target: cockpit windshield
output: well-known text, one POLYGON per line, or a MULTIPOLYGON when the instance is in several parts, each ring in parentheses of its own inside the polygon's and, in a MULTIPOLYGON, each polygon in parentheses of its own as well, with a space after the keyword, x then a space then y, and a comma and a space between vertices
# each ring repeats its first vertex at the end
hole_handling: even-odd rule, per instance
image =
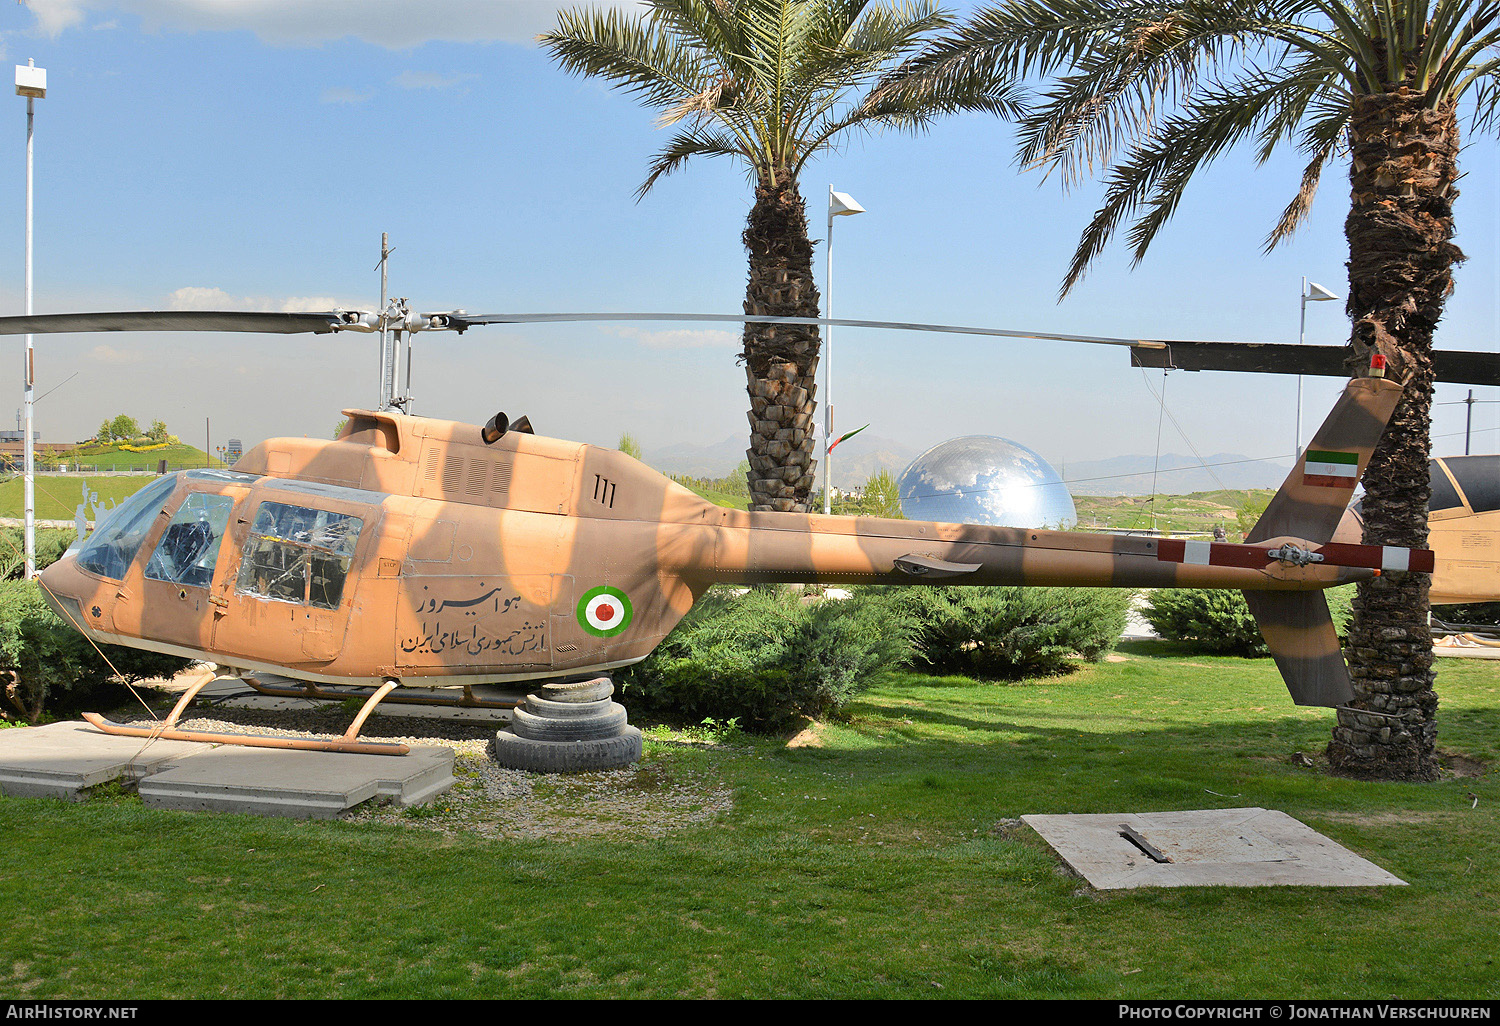
POLYGON ((94 532, 78 551, 77 562, 80 568, 107 578, 122 580, 153 524, 177 484, 177 476, 162 477, 130 497, 97 526, 94 532))

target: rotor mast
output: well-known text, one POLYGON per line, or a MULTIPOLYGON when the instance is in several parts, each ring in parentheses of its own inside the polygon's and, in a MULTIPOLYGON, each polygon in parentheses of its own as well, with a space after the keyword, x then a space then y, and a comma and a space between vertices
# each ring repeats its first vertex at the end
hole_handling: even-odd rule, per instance
POLYGON ((382 232, 382 239, 380 260, 378 266, 380 273, 379 327, 380 339, 380 363, 379 367, 380 387, 377 409, 382 411, 390 409, 395 392, 394 373, 394 356, 392 350, 388 325, 387 297, 388 259, 391 252, 388 246, 388 233, 382 232))

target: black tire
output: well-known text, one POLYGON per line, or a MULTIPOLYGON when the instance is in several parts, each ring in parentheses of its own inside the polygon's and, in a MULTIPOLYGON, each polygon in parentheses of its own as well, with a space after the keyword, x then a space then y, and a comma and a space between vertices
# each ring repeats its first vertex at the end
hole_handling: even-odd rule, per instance
POLYGON ((536 693, 548 701, 580 703, 599 701, 607 699, 613 694, 614 688, 611 678, 604 675, 590 679, 565 682, 555 682, 546 684, 536 693))
POLYGON ((627 726, 626 709, 614 703, 606 703, 614 709, 606 709, 596 717, 580 717, 561 719, 536 715, 519 708, 514 711, 510 727, 516 735, 529 739, 555 741, 593 740, 616 736, 627 726))
POLYGON ((577 719, 593 717, 622 708, 618 703, 608 700, 589 702, 553 701, 535 694, 526 696, 523 709, 538 716, 560 719, 577 719))
POLYGON ((548 773, 583 772, 620 768, 639 761, 642 750, 641 734, 637 728, 628 727, 621 734, 608 738, 578 741, 546 741, 520 737, 507 730, 496 732, 494 752, 497 763, 508 768, 548 773))

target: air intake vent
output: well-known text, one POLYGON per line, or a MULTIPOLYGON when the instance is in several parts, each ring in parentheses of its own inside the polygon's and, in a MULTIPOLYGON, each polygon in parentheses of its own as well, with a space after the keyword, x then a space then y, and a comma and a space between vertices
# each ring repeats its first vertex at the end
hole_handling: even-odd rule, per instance
POLYGON ((464 461, 461 454, 451 453, 446 458, 443 472, 442 487, 445 492, 459 492, 462 488, 462 480, 464 468, 464 461))
POLYGON ((466 491, 469 496, 479 496, 484 492, 489 464, 487 460, 470 459, 469 464, 469 473, 466 491))

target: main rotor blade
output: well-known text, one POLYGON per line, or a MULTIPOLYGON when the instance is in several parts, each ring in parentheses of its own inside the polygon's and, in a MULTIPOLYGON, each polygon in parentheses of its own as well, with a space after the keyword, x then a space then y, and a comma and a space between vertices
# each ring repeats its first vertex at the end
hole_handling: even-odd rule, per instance
MULTIPOLYGON (((1063 341, 1130 347, 1133 365, 1191 370, 1216 370, 1344 377, 1347 347, 1213 341, 1125 338, 912 322, 736 314, 650 313, 529 313, 470 315, 456 311, 391 317, 386 325, 393 330, 417 331, 450 330, 462 332, 475 325, 538 323, 651 321, 664 322, 779 323, 954 333, 1006 338, 1063 341)), ((0 317, 0 335, 125 331, 182 331, 322 334, 347 330, 371 332, 380 330, 380 315, 371 312, 336 310, 292 313, 263 311, 135 311, 74 313, 0 317)), ((1500 354, 1438 350, 1433 353, 1436 380, 1451 383, 1500 386, 1500 354)))
POLYGON ((128 311, 54 314, 0 317, 0 334, 39 334, 73 332, 136 331, 198 331, 276 333, 329 333, 343 327, 351 327, 342 311, 299 313, 252 311, 128 311))
MULTIPOLYGON (((1132 365, 1197 371, 1211 370, 1348 377, 1350 372, 1345 363, 1350 351, 1347 346, 1296 345, 1284 343, 1178 342, 1148 352, 1143 347, 1132 350, 1132 365)), ((1500 386, 1500 353, 1433 350, 1434 377, 1440 382, 1500 386)))
POLYGON ((761 323, 855 327, 969 334, 1024 339, 1034 339, 1105 344, 1139 348, 1160 349, 1171 343, 1167 340, 1078 335, 911 322, 880 321, 858 319, 736 314, 645 313, 549 313, 472 315, 455 313, 444 315, 446 326, 463 333, 470 326, 492 324, 633 321, 761 323))

